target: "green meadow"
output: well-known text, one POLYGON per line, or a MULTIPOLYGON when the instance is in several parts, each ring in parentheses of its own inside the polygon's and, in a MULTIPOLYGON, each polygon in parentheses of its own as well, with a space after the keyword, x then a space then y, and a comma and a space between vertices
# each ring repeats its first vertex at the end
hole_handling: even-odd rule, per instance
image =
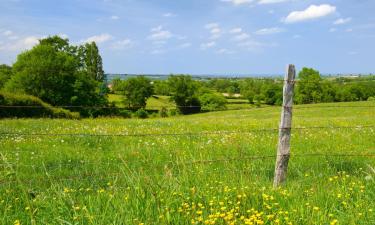
MULTIPOLYGON (((291 151, 287 183, 282 188, 272 188, 281 107, 252 108, 164 118, 142 119, 101 118, 76 120, 56 119, 0 119, 0 224, 135 224, 304 224, 357 224, 375 225, 375 102, 357 102, 307 105, 296 106, 294 110, 291 151)), ((168 99, 162 98, 148 104, 169 104, 168 99)))

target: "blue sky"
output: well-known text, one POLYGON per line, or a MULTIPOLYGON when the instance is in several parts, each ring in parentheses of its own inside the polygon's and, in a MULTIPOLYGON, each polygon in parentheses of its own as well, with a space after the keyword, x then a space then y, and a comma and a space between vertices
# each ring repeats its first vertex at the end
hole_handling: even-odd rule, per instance
POLYGON ((375 73, 374 53, 375 49, 375 0, 193 0, 66 0, 62 1, 52 0, 0 0, 1 9, 0 20, 0 63, 10 64, 14 62, 18 53, 31 48, 41 37, 58 34, 69 38, 72 43, 78 44, 87 41, 97 41, 103 58, 105 71, 109 73, 162 74, 176 73, 205 74, 283 74, 286 64, 293 63, 299 68, 306 66, 315 68, 324 73, 375 73))

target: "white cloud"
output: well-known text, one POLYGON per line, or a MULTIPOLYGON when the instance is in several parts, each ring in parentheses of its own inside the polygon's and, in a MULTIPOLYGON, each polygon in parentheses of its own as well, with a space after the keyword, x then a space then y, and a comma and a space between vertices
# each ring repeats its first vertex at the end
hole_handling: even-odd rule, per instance
POLYGON ((269 4, 280 3, 289 1, 291 0, 261 0, 257 3, 260 4, 269 4))
POLYGON ((173 35, 170 31, 166 30, 164 30, 162 26, 158 26, 151 29, 151 35, 148 36, 148 38, 149 40, 160 41, 169 39, 173 37, 173 35))
POLYGON ((39 41, 40 37, 33 36, 29 36, 24 38, 23 38, 16 41, 4 43, 1 45, 0 50, 9 51, 22 51, 27 50, 31 48, 35 45, 39 43, 39 41))
POLYGON ((205 25, 205 29, 210 30, 211 36, 210 35, 209 39, 216 39, 220 38, 223 32, 222 31, 219 24, 217 23, 210 23, 205 25))
POLYGON ((337 29, 335 28, 330 28, 329 32, 331 32, 332 33, 337 31, 337 29))
POLYGON ((216 34, 221 33, 221 29, 218 27, 216 27, 212 29, 209 31, 213 34, 216 34))
POLYGON ((349 28, 344 31, 348 32, 353 32, 353 29, 351 28, 349 28))
POLYGON ((7 30, 3 32, 3 35, 6 36, 10 36, 14 33, 12 31, 8 30, 7 30))
POLYGON ((162 15, 164 16, 162 17, 175 17, 176 15, 177 14, 170 13, 166 13, 162 15))
POLYGON ((112 49, 116 50, 120 50, 127 49, 131 47, 132 47, 133 43, 130 39, 124 39, 119 41, 118 41, 112 44, 112 49))
POLYGON ((213 29, 219 27, 219 24, 217 23, 208 23, 210 24, 206 24, 205 27, 207 29, 213 29))
POLYGON ((169 31, 165 30, 161 30, 161 31, 156 32, 152 34, 148 37, 148 39, 153 40, 161 40, 170 39, 172 37, 172 33, 169 31))
POLYGON ((285 29, 277 27, 274 27, 270 28, 264 28, 259 30, 255 32, 255 34, 260 35, 267 35, 274 34, 278 33, 285 32, 285 29))
POLYGON ((342 18, 338 19, 332 23, 335 25, 341 25, 351 22, 352 18, 350 17, 348 18, 342 18))
POLYGON ((254 0, 220 0, 223 2, 228 2, 233 4, 237 6, 240 5, 252 3, 254 0))
POLYGON ((246 40, 250 38, 250 35, 246 33, 243 33, 239 34, 233 37, 233 40, 236 41, 242 41, 246 40))
POLYGON ((247 40, 249 41, 239 43, 238 46, 242 48, 245 48, 249 50, 253 50, 258 49, 264 46, 263 45, 263 44, 259 42, 252 40, 247 40))
POLYGON ((121 18, 120 17, 115 15, 111 16, 112 21, 113 20, 117 20, 121 18))
POLYGON ((223 48, 216 51, 217 54, 233 54, 236 52, 231 50, 230 50, 223 48))
POLYGON ((214 47, 215 45, 216 47, 216 42, 212 41, 213 42, 203 43, 201 44, 200 48, 203 50, 214 47))
POLYGON ((300 22, 308 20, 312 20, 330 15, 336 11, 336 7, 328 4, 323 4, 318 6, 316 5, 311 5, 306 9, 302 11, 294 11, 289 14, 284 20, 285 23, 293 23, 300 22))
POLYGON ((166 50, 162 49, 155 49, 150 52, 150 53, 154 55, 161 54, 167 53, 166 52, 166 50))
POLYGON ((231 34, 241 33, 242 32, 242 28, 237 27, 239 28, 234 28, 228 32, 232 33, 231 34))
POLYGON ((109 41, 113 39, 113 36, 109 34, 105 33, 104 34, 96 35, 90 37, 83 41, 81 42, 87 43, 94 42, 98 44, 99 44, 109 41))

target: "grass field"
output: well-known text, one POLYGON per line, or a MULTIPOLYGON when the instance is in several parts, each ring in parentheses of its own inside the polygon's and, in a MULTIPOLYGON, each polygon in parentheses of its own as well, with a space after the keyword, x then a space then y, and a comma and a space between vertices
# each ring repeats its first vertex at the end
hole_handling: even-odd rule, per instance
MULTIPOLYGON (((147 102, 146 109, 153 110, 160 110, 162 106, 168 109, 172 109, 176 108, 174 103, 170 101, 169 96, 154 96, 149 98, 147 102)), ((228 104, 226 105, 228 110, 250 109, 255 107, 254 105, 250 105, 248 101, 249 100, 241 99, 228 99, 228 104)), ((113 94, 109 94, 109 101, 113 103, 118 107, 124 107, 123 98, 121 95, 113 94)))
POLYGON ((375 102, 359 102, 355 103, 324 104, 297 106, 294 111, 293 128, 317 127, 313 129, 296 129, 292 131, 291 155, 287 184, 282 188, 272 188, 275 155, 277 143, 280 107, 273 107, 208 113, 186 116, 142 120, 136 119, 85 119, 81 120, 45 119, 0 119, 0 224, 200 224, 375 224, 375 128, 365 126, 375 126, 375 102), (28 136, 4 134, 4 133, 63 134, 67 135, 36 135, 28 136), (346 125, 353 128, 338 128, 346 125))

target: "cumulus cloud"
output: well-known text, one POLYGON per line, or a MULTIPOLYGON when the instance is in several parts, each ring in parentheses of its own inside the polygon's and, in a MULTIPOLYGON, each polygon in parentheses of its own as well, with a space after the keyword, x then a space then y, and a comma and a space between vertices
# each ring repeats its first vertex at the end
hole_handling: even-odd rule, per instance
POLYGON ((332 23, 335 25, 341 25, 346 24, 352 21, 352 18, 350 17, 348 18, 342 18, 338 19, 332 23))
POLYGON ((5 51, 22 51, 27 50, 31 48, 35 45, 39 43, 39 41, 40 37, 34 36, 29 36, 21 39, 15 40, 17 41, 12 41, 4 43, 1 44, 0 50, 5 51))
POLYGON ((236 52, 231 50, 230 50, 223 48, 216 51, 217 54, 233 54, 236 52))
POLYGON ((113 36, 109 34, 105 33, 98 35, 96 35, 92 36, 81 42, 88 43, 94 42, 98 44, 99 44, 109 41, 113 39, 113 36))
POLYGON ((231 34, 241 33, 242 32, 242 28, 237 27, 239 28, 234 28, 228 32, 232 33, 231 34))
POLYGON ((237 6, 240 5, 252 3, 254 0, 220 0, 223 2, 227 2, 232 3, 232 4, 237 6))
POLYGON ((3 32, 4 37, 5 36, 9 36, 13 35, 13 32, 9 30, 7 30, 3 32))
POLYGON ((163 17, 174 17, 177 15, 173 13, 168 12, 170 13, 167 13, 163 14, 163 17))
POLYGON ((246 40, 250 38, 250 35, 246 33, 241 33, 239 34, 234 36, 232 40, 237 41, 242 41, 246 40))
POLYGON ((219 24, 217 23, 210 23, 208 24, 204 25, 205 29, 209 30, 209 31, 211 35, 209 38, 210 39, 217 39, 221 37, 223 32, 222 33, 222 29, 221 29, 219 24))
POLYGON ((165 40, 169 39, 173 37, 173 35, 170 31, 166 30, 164 30, 162 26, 158 26, 151 29, 151 33, 148 37, 149 40, 159 41, 161 40, 165 40))
POLYGON ((200 48, 203 50, 207 50, 205 49, 211 48, 215 46, 216 46, 216 42, 214 41, 211 42, 203 43, 200 45, 200 48))
POLYGON ((269 4, 280 3, 289 1, 291 0, 261 0, 257 3, 260 4, 269 4))
POLYGON ((120 50, 127 49, 131 47, 132 47, 133 43, 130 39, 122 39, 124 40, 117 41, 112 44, 112 49, 116 50, 120 50))
POLYGON ((306 9, 302 11, 294 11, 289 14, 284 20, 285 23, 293 23, 316 19, 327 16, 335 12, 336 11, 336 7, 328 4, 323 4, 321 5, 311 5, 306 9))
POLYGON ((285 29, 277 27, 274 27, 270 28, 264 28, 259 30, 254 33, 257 35, 269 35, 278 33, 285 32, 285 29))

